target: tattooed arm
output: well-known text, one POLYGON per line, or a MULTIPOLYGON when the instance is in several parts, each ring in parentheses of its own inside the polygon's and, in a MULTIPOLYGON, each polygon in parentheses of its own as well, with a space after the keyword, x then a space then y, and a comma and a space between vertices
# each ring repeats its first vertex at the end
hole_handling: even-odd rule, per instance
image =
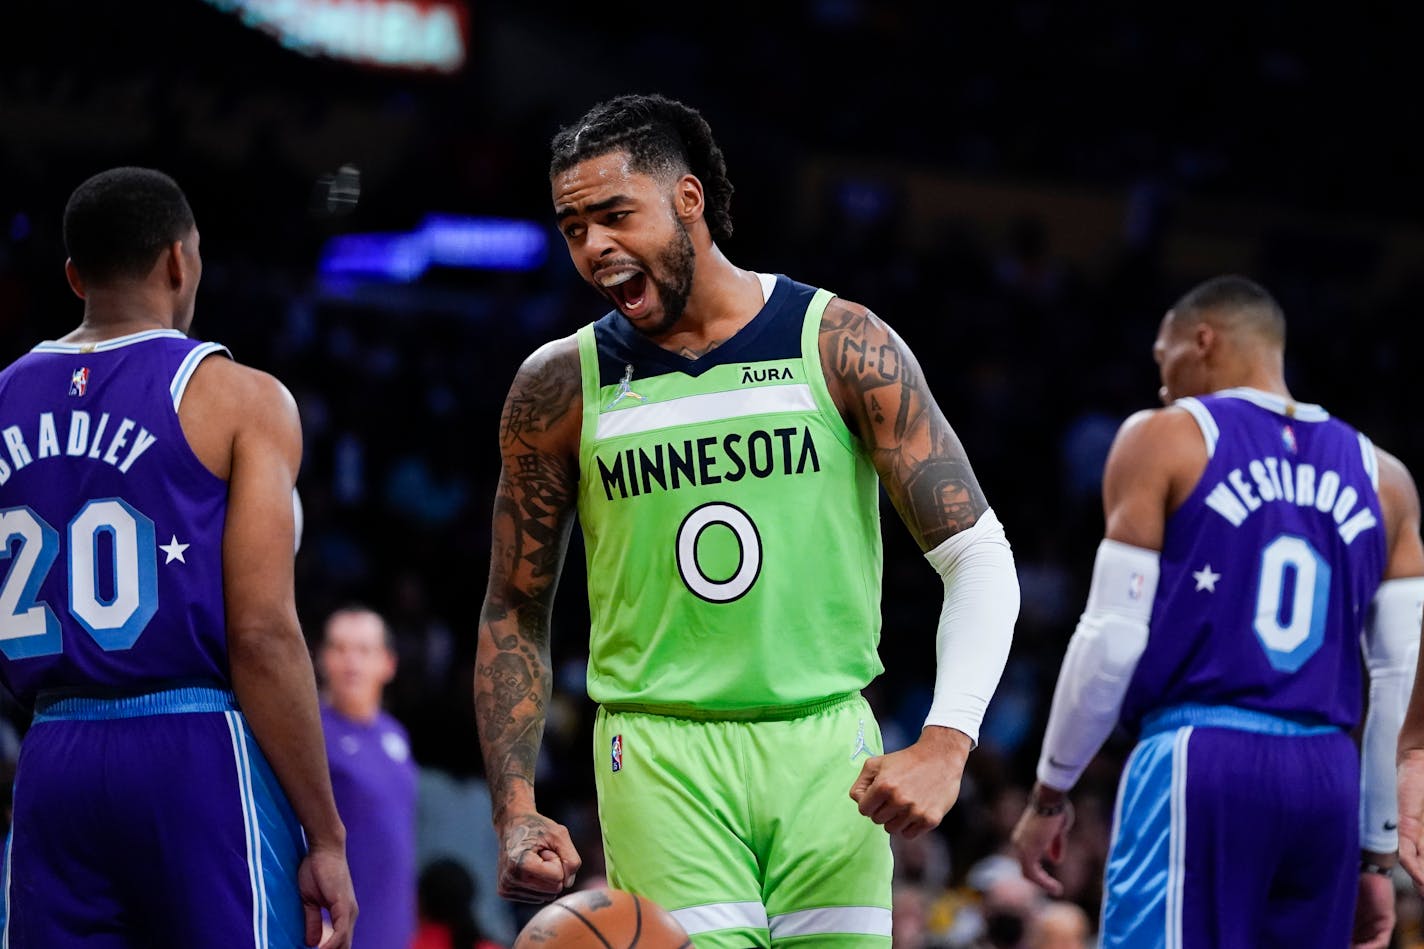
POLYGON ((853 303, 833 299, 823 315, 819 349, 825 377, 845 421, 865 447, 899 515, 946 582, 937 638, 937 673, 934 704, 918 741, 907 749, 867 760, 850 792, 862 813, 900 837, 911 838, 935 828, 957 798, 962 771, 984 710, 1002 672, 1018 606, 1018 589, 1008 545, 956 436, 929 391, 917 361, 903 341, 875 315, 853 303))
POLYGON ((578 347, 572 337, 543 346, 520 367, 506 401, 500 424, 502 469, 494 505, 490 577, 480 620, 474 687, 477 722, 500 846, 499 895, 526 902, 547 902, 572 883, 581 863, 565 828, 537 812, 534 793, 535 766, 551 691, 549 641, 551 609, 573 519, 578 478, 577 457, 582 406, 578 347))
POLYGON ((928 551, 951 536, 974 525, 988 506, 961 444, 928 389, 917 361, 903 341, 879 318, 862 306, 836 299, 827 306, 820 333, 821 358, 827 382, 847 424, 866 447, 894 506, 922 549, 928 551))

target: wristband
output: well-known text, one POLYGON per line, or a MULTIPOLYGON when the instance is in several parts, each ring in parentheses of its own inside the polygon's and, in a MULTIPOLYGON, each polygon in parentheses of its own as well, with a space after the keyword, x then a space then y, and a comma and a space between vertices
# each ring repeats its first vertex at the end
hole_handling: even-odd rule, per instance
POLYGON ((1370 861, 1362 860, 1360 864, 1360 874, 1374 874, 1389 877, 1393 876, 1393 868, 1380 865, 1370 861))
POLYGON ((1048 804, 1041 802, 1036 792, 1031 795, 1029 803, 1036 816, 1043 817, 1052 817, 1063 813, 1069 806, 1068 796, 1064 795, 1056 803, 1048 804))

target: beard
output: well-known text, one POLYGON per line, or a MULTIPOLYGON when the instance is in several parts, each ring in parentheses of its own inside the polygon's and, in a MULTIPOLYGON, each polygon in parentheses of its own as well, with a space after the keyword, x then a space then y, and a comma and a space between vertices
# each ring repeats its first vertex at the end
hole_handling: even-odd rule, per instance
POLYGON ((647 271, 646 278, 656 287, 658 300, 662 308, 661 317, 655 325, 637 327, 644 335, 657 336, 669 331, 683 316, 692 288, 696 262, 696 252, 687 229, 680 220, 674 218, 675 232, 673 238, 654 260, 655 267, 647 271))

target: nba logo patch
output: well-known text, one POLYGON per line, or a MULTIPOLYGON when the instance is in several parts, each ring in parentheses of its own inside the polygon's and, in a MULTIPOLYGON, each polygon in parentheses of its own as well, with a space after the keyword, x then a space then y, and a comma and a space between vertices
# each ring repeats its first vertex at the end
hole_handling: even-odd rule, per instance
POLYGON ((1298 450, 1298 445, 1292 428, 1288 424, 1282 428, 1282 442, 1287 451, 1292 454, 1296 454, 1298 450))
POLYGON ((1141 573, 1134 572, 1129 579, 1127 594, 1129 599, 1135 601, 1141 598, 1145 584, 1145 576, 1141 573))
POLYGON ((616 735, 612 738, 611 745, 611 771, 616 772, 621 771, 623 764, 623 744, 621 735, 616 735))
POLYGON ((84 367, 75 370, 72 374, 70 382, 69 391, 69 396, 85 396, 90 374, 89 368, 84 367))

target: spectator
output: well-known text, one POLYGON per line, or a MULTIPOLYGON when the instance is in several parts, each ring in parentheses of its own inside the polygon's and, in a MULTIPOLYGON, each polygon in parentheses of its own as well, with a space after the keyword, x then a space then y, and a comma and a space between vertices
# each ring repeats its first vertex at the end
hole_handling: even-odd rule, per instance
POLYGON ((482 930, 498 941, 512 941, 518 928, 511 905, 496 895, 497 839, 494 832, 488 787, 482 779, 471 774, 455 773, 423 765, 418 774, 417 837, 418 865, 426 866, 443 859, 453 859, 476 880, 474 902, 470 908, 482 930))
POLYGON ((442 857, 430 863, 420 874, 418 887, 419 929, 408 949, 504 949, 497 943, 485 938, 471 911, 475 896, 475 883, 473 878, 457 860, 442 857))
POLYGON ((327 620, 317 662, 325 685, 322 716, 337 808, 348 829, 347 851, 358 903, 362 908, 360 926, 353 939, 353 949, 405 949, 416 927, 415 826, 416 773, 405 728, 382 710, 382 692, 395 675, 396 661, 388 627, 380 615, 361 606, 339 609, 327 620))
POLYGON ((1025 949, 1088 949, 1089 921, 1083 909, 1076 904, 1064 901, 1054 901, 1041 908, 1029 923, 1025 949))

